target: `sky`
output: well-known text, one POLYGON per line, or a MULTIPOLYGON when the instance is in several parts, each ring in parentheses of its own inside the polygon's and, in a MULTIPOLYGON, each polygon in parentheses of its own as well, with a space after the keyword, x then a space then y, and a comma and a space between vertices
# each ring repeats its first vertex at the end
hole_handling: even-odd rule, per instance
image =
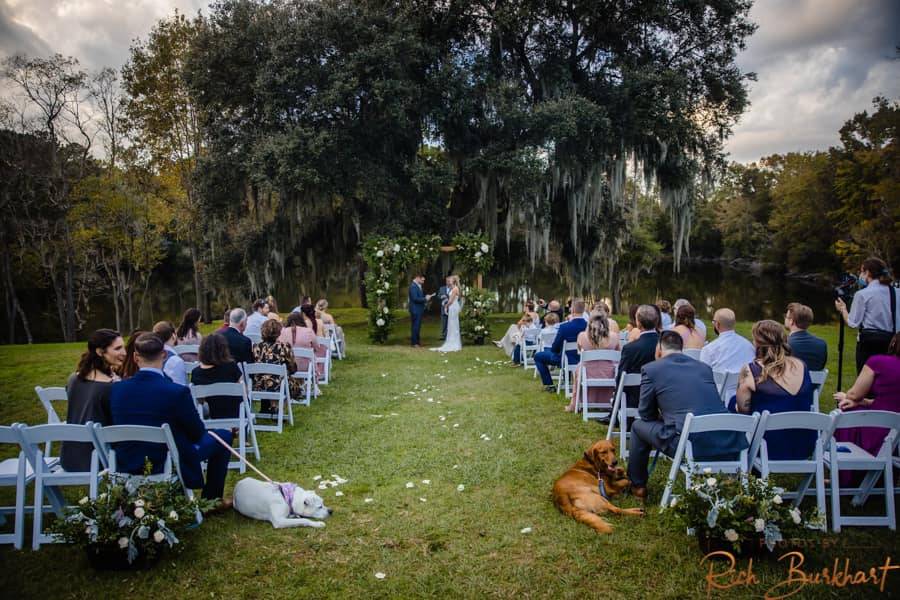
MULTIPOLYGON (((838 128, 855 113, 869 109, 876 95, 900 100, 900 63, 895 48, 900 45, 900 0, 756 0, 750 18, 760 26, 738 58, 740 69, 757 73, 757 81, 750 83, 750 105, 725 146, 734 161, 747 162, 775 153, 824 149, 838 143, 838 128)), ((18 53, 45 55, 56 52, 77 57, 88 70, 98 70, 105 66, 119 67, 125 62, 131 41, 146 35, 154 22, 177 9, 189 15, 207 6, 208 0, 0 0, 0 56, 18 53)))

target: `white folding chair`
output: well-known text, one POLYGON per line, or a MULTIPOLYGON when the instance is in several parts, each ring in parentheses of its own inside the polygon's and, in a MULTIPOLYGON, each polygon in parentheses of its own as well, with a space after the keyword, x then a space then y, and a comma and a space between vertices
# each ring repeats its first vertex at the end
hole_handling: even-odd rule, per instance
MULTIPOLYGON (((0 487, 15 487, 15 506, 6 506, 0 507, 0 515, 13 514, 13 532, 0 534, 0 544, 13 544, 14 548, 18 550, 22 549, 24 541, 24 525, 26 487, 34 478, 33 472, 25 457, 24 451, 21 447, 21 439, 14 426, 0 426, 0 445, 15 445, 19 451, 17 458, 10 458, 0 461, 0 487)), ((1 517, 5 522, 5 516, 1 517)))
POLYGON ((786 498, 794 498, 794 506, 798 506, 808 493, 810 484, 815 480, 815 492, 817 507, 821 516, 825 517, 827 510, 825 500, 826 496, 824 470, 824 457, 833 420, 831 416, 813 412, 801 411, 774 413, 763 411, 749 451, 751 465, 759 471, 763 479, 768 480, 771 473, 804 474, 804 478, 796 492, 788 492, 781 495, 786 498), (803 459, 780 460, 769 458, 765 434, 771 431, 782 431, 795 430, 816 431, 817 437, 811 456, 803 459))
MULTIPOLYGON (((544 331, 539 330, 538 338, 539 340, 539 345, 538 352, 550 350, 556 337, 557 333, 556 331, 542 332, 544 331)), ((557 370, 555 366, 548 365, 548 368, 551 373, 551 376, 555 378, 554 371, 557 370)), ((537 377, 537 369, 535 368, 533 372, 533 378, 537 377)))
POLYGON ((193 370, 200 366, 200 361, 184 361, 185 371, 189 381, 190 380, 193 370))
POLYGON ((628 342, 629 331, 625 330, 621 330, 619 333, 619 339, 620 347, 624 347, 628 342))
POLYGON ((833 419, 832 426, 828 434, 829 449, 824 456, 825 465, 830 469, 832 528, 833 532, 840 532, 842 526, 885 526, 896 531, 896 515, 893 477, 894 453, 900 440, 900 413, 876 410, 864 410, 844 412, 837 409, 830 413, 833 419), (873 455, 852 442, 839 442, 833 437, 837 429, 871 427, 887 429, 887 433, 877 454, 873 455), (883 516, 841 516, 840 495, 853 495, 852 504, 860 507, 872 493, 884 494, 887 513, 883 516), (841 489, 839 480, 841 471, 864 471, 866 474, 859 488, 841 489), (883 477, 883 487, 878 489, 874 487, 878 480, 883 477))
POLYGON ((317 337, 317 344, 321 347, 325 347, 326 351, 324 356, 320 356, 316 353, 316 364, 323 364, 323 374, 319 382, 320 384, 325 385, 329 384, 330 380, 331 362, 331 353, 327 350, 330 346, 330 339, 322 337, 317 337))
POLYGON ((628 425, 628 418, 639 418, 637 407, 628 407, 625 389, 627 387, 640 387, 642 377, 640 373, 623 373, 620 377, 613 403, 606 439, 611 440, 613 436, 619 436, 619 451, 618 456, 620 460, 625 460, 628 455, 627 440, 630 436, 628 425))
POLYGON ((726 397, 728 389, 737 385, 740 373, 736 372, 716 371, 714 369, 713 373, 715 382, 720 398, 726 406, 731 398, 726 397))
MULTIPOLYGON (((60 418, 58 413, 53 405, 54 402, 68 402, 67 391, 65 387, 46 387, 36 386, 34 389, 39 399, 47 414, 47 424, 65 423, 65 420, 60 418)), ((58 461, 58 458, 52 457, 51 448, 51 444, 48 443, 45 448, 44 453, 45 460, 52 461, 58 461)))
MULTIPOLYGON (((231 418, 203 418, 202 411, 200 415, 207 429, 206 430, 238 428, 238 445, 236 449, 240 456, 245 460, 248 451, 252 451, 257 461, 260 459, 260 453, 253 416, 250 410, 245 388, 243 383, 217 383, 206 385, 190 385, 191 392, 196 402, 211 397, 240 397, 238 417, 231 418), (249 434, 249 444, 247 439, 249 434)), ((242 475, 246 470, 246 466, 244 461, 231 461, 228 469, 238 469, 242 475)))
POLYGON ((519 340, 520 356, 524 370, 537 370, 533 360, 533 355, 540 349, 540 329, 536 328, 527 328, 523 330, 519 340))
MULTIPOLYGON (((118 471, 116 457, 116 444, 123 443, 134 443, 139 442, 160 444, 166 447, 167 454, 160 473, 151 475, 147 478, 154 481, 169 481, 174 476, 178 479, 187 497, 192 499, 194 495, 192 490, 186 484, 181 473, 178 449, 169 425, 165 423, 158 427, 138 425, 113 425, 104 427, 95 423, 91 429, 101 461, 105 465, 108 475, 126 479, 141 476, 118 471)), ((202 523, 203 519, 199 509, 196 514, 196 523, 202 523)))
POLYGON ((611 413, 614 403, 616 384, 615 378, 590 378, 587 373, 587 367, 591 362, 600 361, 609 361, 617 364, 621 358, 621 353, 616 350, 590 350, 582 352, 579 364, 577 365, 579 384, 579 395, 575 407, 576 413, 581 407, 582 417, 584 421, 594 418, 600 418, 611 417, 611 413), (592 389, 610 389, 613 393, 608 402, 600 403, 590 403, 588 392, 592 389))
POLYGON ((336 326, 332 324, 325 324, 325 331, 326 335, 325 337, 329 339, 330 343, 329 345, 333 356, 339 360, 343 360, 343 355, 342 340, 338 339, 336 326))
POLYGON ((181 345, 176 345, 173 349, 176 355, 180 357, 187 362, 183 355, 189 355, 187 356, 193 360, 190 362, 196 362, 196 358, 199 353, 199 344, 183 344, 181 345))
POLYGON ((256 422, 261 418, 275 419, 276 425, 261 425, 257 423, 255 427, 259 431, 272 431, 282 433, 285 414, 286 412, 289 424, 294 425, 294 420, 292 407, 290 400, 287 368, 282 364, 254 363, 240 363, 240 367, 244 376, 244 380, 253 417, 256 422), (279 378, 279 389, 275 391, 254 390, 254 375, 271 375, 279 378), (273 415, 269 413, 257 412, 253 411, 254 402, 263 400, 277 402, 277 414, 273 415))
POLYGON ((758 413, 751 416, 740 414, 723 413, 698 416, 688 413, 685 419, 683 428, 670 470, 660 506, 667 507, 679 470, 683 472, 689 485, 691 473, 708 468, 714 472, 725 473, 740 473, 745 474, 749 471, 749 446, 755 433, 760 418, 758 413), (742 432, 747 438, 748 448, 739 452, 736 460, 716 461, 696 458, 693 453, 693 446, 690 440, 692 434, 709 432, 742 432))
POLYGON ((682 353, 695 360, 700 360, 701 349, 684 349, 682 353))
POLYGON ((290 376, 304 381, 305 393, 305 399, 302 401, 296 401, 292 399, 292 403, 302 404, 308 406, 310 405, 313 392, 316 386, 315 354, 313 350, 308 348, 293 347, 293 353, 294 357, 298 364, 298 369, 290 376), (305 360, 308 364, 302 370, 299 366, 301 360, 305 360))
POLYGON ((578 368, 578 362, 571 362, 569 358, 569 352, 578 352, 578 347, 577 342, 564 342, 560 360, 560 366, 557 377, 557 394, 559 394, 560 390, 564 390, 565 398, 571 398, 574 379, 575 374, 578 368))
POLYGON ((814 387, 813 396, 813 403, 812 408, 813 412, 820 413, 820 407, 819 400, 821 391, 827 379, 829 372, 827 368, 820 371, 810 371, 809 373, 811 381, 814 387))
POLYGON ((42 519, 45 508, 44 503, 45 495, 50 501, 50 508, 62 519, 66 508, 65 499, 57 488, 67 486, 89 486, 89 498, 96 498, 99 473, 99 458, 94 437, 91 431, 92 423, 86 424, 50 424, 31 426, 20 424, 13 426, 19 436, 22 449, 26 458, 34 473, 33 532, 32 550, 38 550, 41 544, 59 542, 58 537, 43 533, 42 519), (54 466, 45 461, 42 446, 52 442, 75 442, 88 443, 93 447, 89 471, 68 472, 59 465, 54 466))

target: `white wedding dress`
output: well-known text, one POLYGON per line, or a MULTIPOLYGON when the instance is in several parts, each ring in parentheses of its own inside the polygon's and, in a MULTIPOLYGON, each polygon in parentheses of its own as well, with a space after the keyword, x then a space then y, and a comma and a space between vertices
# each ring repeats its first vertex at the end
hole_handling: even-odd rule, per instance
POLYGON ((460 307, 459 301, 457 296, 448 307, 447 335, 444 344, 437 348, 432 348, 431 351, 444 352, 455 352, 460 351, 462 347, 459 321, 460 307))

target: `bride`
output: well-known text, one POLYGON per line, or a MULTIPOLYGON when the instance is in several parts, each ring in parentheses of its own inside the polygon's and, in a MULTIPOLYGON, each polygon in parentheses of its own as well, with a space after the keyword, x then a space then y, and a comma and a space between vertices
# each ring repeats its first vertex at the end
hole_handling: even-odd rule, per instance
POLYGON ((445 352, 453 352, 460 351, 462 347, 461 340, 459 320, 460 308, 460 297, 459 278, 455 275, 450 277, 450 287, 447 305, 447 333, 445 342, 441 347, 431 349, 432 351, 445 352))

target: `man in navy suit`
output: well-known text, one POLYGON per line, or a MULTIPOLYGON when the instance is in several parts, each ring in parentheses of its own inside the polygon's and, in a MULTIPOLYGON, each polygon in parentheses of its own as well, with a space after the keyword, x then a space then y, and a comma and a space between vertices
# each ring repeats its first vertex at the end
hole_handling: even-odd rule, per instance
POLYGON ((246 362, 244 363, 253 363, 252 350, 252 343, 250 339, 243 334, 247 323, 247 314, 242 308, 236 308, 229 313, 229 327, 222 332, 226 339, 232 359, 237 363, 246 362))
POLYGON ((418 273, 414 278, 409 288, 408 301, 408 307, 411 318, 411 345, 415 347, 420 347, 420 330, 426 303, 434 294, 426 295, 423 289, 425 277, 418 273))
MULTIPOLYGON (((648 461, 651 450, 656 449, 672 457, 676 451, 687 413, 692 413, 696 416, 728 412, 720 399, 711 368, 706 364, 682 354, 683 342, 681 335, 673 331, 663 331, 660 337, 655 360, 643 366, 638 410, 640 418, 632 423, 631 447, 628 462, 628 476, 631 481, 632 492, 637 498, 645 499, 648 476, 648 461)), ((727 460, 749 446, 745 435, 738 432, 708 432, 691 436, 694 457, 707 460, 727 460)))
MULTIPOLYGON (((189 389, 168 380, 161 369, 166 355, 162 341, 153 333, 144 333, 135 342, 135 359, 140 369, 133 377, 114 384, 110 391, 110 411, 113 425, 142 425, 158 427, 165 423, 169 424, 178 449, 180 469, 186 485, 192 489, 203 488, 202 497, 209 499, 222 498, 230 453, 208 434, 199 416, 189 389), (204 482, 201 463, 207 461, 206 481, 204 482)), ((134 474, 143 474, 146 460, 152 464, 154 473, 162 472, 167 449, 159 444, 139 442, 123 442, 116 444, 117 468, 121 471, 134 474)), ((229 444, 233 436, 229 431, 215 430, 229 444)))
MULTIPOLYGON (((640 305, 637 310, 635 316, 640 335, 636 340, 625 345, 622 350, 617 376, 617 384, 623 373, 638 374, 647 363, 651 362, 655 359, 659 337, 657 331, 659 314, 655 307, 648 305, 640 305)), ((626 402, 628 407, 634 408, 638 406, 640 386, 629 386, 625 388, 626 402)))
MULTIPOLYGON (((559 329, 550 350, 545 350, 534 354, 534 360, 536 367, 546 391, 556 391, 549 370, 549 366, 560 366, 564 343, 577 341, 578 334, 585 330, 588 322, 583 318, 586 303, 580 299, 575 299, 572 304, 572 314, 570 320, 560 325, 559 329)), ((568 351, 568 364, 577 364, 579 360, 578 351, 568 351)))
POLYGON ((812 309, 799 303, 790 303, 787 308, 783 324, 791 331, 787 341, 793 356, 805 362, 810 371, 820 371, 824 369, 827 362, 827 342, 806 331, 813 321, 814 315, 812 309))

